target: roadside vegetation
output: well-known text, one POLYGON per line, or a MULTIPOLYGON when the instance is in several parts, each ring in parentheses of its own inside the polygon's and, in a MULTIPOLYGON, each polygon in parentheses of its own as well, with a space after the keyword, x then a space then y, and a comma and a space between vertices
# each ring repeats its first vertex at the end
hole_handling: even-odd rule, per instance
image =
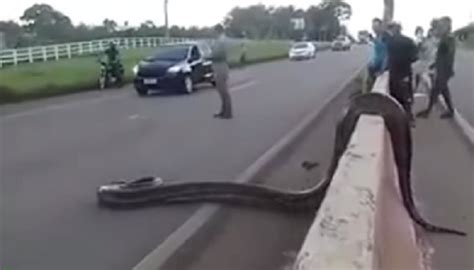
MULTIPOLYGON (((97 82, 100 67, 96 56, 89 56, 56 61, 27 64, 9 67, 0 70, 0 103, 15 102, 31 99, 97 89, 97 82)), ((289 43, 286 41, 252 41, 246 43, 247 51, 247 60, 246 64, 252 64, 284 58, 287 54, 289 43)), ((132 78, 132 68, 136 64, 145 56, 158 49, 156 48, 141 48, 141 49, 122 50, 122 59, 126 72, 125 77, 125 81, 130 82, 132 78)), ((239 66, 240 50, 238 46, 230 51, 230 62, 232 67, 239 66)))

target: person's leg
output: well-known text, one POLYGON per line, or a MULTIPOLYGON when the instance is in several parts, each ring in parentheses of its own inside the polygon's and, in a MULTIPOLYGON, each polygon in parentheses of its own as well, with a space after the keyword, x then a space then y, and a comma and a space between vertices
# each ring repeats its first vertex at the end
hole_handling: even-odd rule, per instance
POLYGON ((404 103, 404 108, 410 121, 412 126, 416 125, 415 124, 415 120, 413 115, 412 108, 414 102, 414 98, 413 83, 411 75, 403 80, 402 81, 402 86, 403 92, 402 92, 404 103))
POLYGON ((447 112, 443 113, 441 116, 441 118, 452 118, 454 115, 454 108, 450 91, 448 83, 449 79, 448 76, 441 81, 441 86, 440 91, 444 99, 448 109, 447 112))
POLYGON ((409 77, 404 77, 400 78, 393 76, 395 77, 391 77, 389 81, 390 93, 400 104, 406 112, 407 116, 412 123, 414 123, 413 119, 412 110, 412 104, 411 81, 409 77))
POLYGON ((441 83, 442 85, 441 78, 438 76, 436 76, 435 81, 433 87, 430 92, 429 99, 428 107, 424 110, 423 110, 418 113, 417 112, 417 117, 425 118, 429 117, 429 113, 430 114, 433 107, 437 100, 441 90, 441 83))
POLYGON ((219 113, 215 114, 215 117, 224 118, 231 118, 232 116, 231 98, 228 89, 228 70, 225 64, 217 64, 214 68, 216 86, 219 96, 221 100, 221 109, 219 113))
POLYGON ((376 74, 375 69, 369 66, 366 71, 366 77, 364 81, 365 84, 363 88, 363 93, 369 93, 371 90, 375 82, 376 78, 376 74))
POLYGON ((415 76, 415 84, 413 89, 416 89, 414 90, 418 89, 421 82, 422 77, 421 73, 416 73, 415 76))
POLYGON ((219 64, 214 64, 213 67, 214 76, 216 89, 219 96, 220 101, 221 101, 219 113, 218 111, 214 116, 216 117, 220 117, 223 115, 224 109, 224 98, 222 88, 223 90, 224 80, 221 68, 219 64))
POLYGON ((232 104, 231 97, 228 86, 228 68, 226 67, 225 73, 224 75, 222 89, 221 87, 222 92, 223 102, 223 116, 226 118, 231 118, 233 117, 232 104))

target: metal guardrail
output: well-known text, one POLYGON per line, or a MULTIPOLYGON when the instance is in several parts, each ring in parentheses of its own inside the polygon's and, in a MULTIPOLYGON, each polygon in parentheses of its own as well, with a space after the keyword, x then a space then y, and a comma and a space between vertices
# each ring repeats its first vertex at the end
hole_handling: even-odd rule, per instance
POLYGON ((97 53, 105 50, 110 42, 114 42, 119 48, 124 49, 154 47, 164 44, 175 43, 190 41, 192 39, 186 38, 174 38, 152 37, 132 37, 128 38, 113 38, 79 42, 71 43, 57 44, 45 46, 29 47, 17 49, 0 50, 0 68, 8 66, 30 63, 50 61, 56 61, 60 59, 70 58, 97 53))

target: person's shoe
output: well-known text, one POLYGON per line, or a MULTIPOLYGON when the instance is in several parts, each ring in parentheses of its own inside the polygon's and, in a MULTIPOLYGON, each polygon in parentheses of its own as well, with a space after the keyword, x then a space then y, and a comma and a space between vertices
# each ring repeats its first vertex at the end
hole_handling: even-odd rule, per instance
POLYGON ((233 117, 233 115, 231 114, 223 114, 221 118, 224 119, 232 119, 233 117))
POLYGON ((421 118, 425 118, 425 119, 429 117, 429 111, 425 110, 422 111, 417 113, 416 116, 416 117, 421 118))
POLYGON ((231 119, 234 117, 230 114, 219 113, 214 115, 215 118, 224 119, 231 119))
POLYGON ((454 113, 450 112, 446 112, 440 115, 441 120, 442 119, 449 119, 454 117, 454 113))

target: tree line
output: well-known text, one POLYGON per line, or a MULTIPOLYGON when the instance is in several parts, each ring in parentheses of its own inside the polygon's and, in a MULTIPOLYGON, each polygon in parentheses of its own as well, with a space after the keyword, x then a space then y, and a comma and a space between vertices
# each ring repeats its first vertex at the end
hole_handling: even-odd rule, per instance
MULTIPOLYGON (((345 34, 346 29, 343 23, 350 18, 352 11, 351 6, 342 0, 324 0, 318 5, 312 6, 307 9, 299 9, 292 6, 283 6, 275 7, 258 4, 247 7, 237 7, 233 9, 224 17, 223 24, 228 35, 232 37, 243 37, 251 39, 289 39, 300 40, 305 38, 311 40, 331 40, 339 34, 345 34), (296 29, 294 23, 296 19, 304 20, 305 24, 303 29, 296 29)), ((150 36, 164 36, 166 32, 166 26, 157 26, 150 20, 145 21, 137 27, 132 27, 126 22, 121 25, 109 18, 105 18, 101 25, 88 25, 82 24, 74 25, 69 17, 47 4, 35 4, 25 10, 18 21, 0 21, 0 32, 3 32, 7 48, 14 48, 68 42, 82 41, 113 37, 150 36)), ((169 36, 176 37, 204 38, 213 36, 213 27, 182 27, 174 25, 169 28, 169 36)))

